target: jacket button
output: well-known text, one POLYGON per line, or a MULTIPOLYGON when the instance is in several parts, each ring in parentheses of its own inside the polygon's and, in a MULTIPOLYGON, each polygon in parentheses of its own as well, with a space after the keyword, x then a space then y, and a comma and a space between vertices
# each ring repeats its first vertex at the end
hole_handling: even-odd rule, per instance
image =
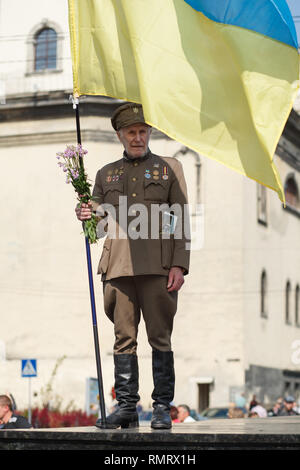
POLYGON ((134 164, 133 164, 135 167, 138 166, 139 163, 138 162, 134 162, 134 164))
POLYGON ((132 197, 136 197, 136 193, 132 193, 132 197))
POLYGON ((138 179, 136 177, 132 177, 132 181, 134 182, 138 179))

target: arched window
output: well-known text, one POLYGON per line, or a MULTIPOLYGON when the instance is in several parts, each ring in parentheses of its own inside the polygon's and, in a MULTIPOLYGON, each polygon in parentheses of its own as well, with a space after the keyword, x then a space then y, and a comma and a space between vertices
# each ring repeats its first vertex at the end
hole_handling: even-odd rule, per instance
POLYGON ((35 48, 34 67, 35 71, 38 71, 48 69, 55 69, 57 61, 57 35, 55 30, 51 28, 44 28, 38 32, 35 37, 35 48))
POLYGON ((298 283, 295 290, 295 322, 296 326, 300 326, 299 310, 300 304, 300 288, 298 283))
POLYGON ((290 314, 290 300, 291 294, 290 296, 291 290, 291 285, 290 281, 287 281, 286 285, 285 294, 285 320, 287 324, 289 324, 291 323, 290 314))
POLYGON ((299 208, 299 192, 297 183, 294 176, 290 175, 286 179, 284 188, 286 201, 288 205, 294 208, 299 208))
POLYGON ((265 270, 263 270, 261 276, 261 284, 260 288, 261 300, 261 316, 263 317, 267 317, 267 275, 265 270))

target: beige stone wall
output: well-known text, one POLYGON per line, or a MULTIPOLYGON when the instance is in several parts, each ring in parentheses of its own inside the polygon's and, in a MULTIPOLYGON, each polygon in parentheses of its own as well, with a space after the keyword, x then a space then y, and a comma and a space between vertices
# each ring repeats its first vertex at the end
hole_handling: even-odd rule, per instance
MULTIPOLYGON (((5 228, 1 241, 1 263, 3 270, 1 285, 1 302, 7 317, 0 338, 5 344, 7 360, 0 362, 5 382, 2 386, 14 393, 20 406, 25 406, 27 399, 27 379, 20 379, 20 359, 26 357, 38 358, 39 377, 31 380, 33 392, 45 385, 58 358, 67 356, 59 369, 54 392, 64 397, 66 403, 72 400, 80 407, 84 407, 85 395, 85 378, 96 374, 84 240, 81 227, 74 214, 75 196, 72 186, 67 185, 55 157, 56 152, 64 149, 65 144, 59 141, 63 132, 74 132, 75 122, 71 119, 1 125, 2 135, 18 135, 52 133, 57 142, 17 147, 17 138, 14 146, 2 147, 0 153, 2 172, 8 176, 3 182, 1 208, 5 228)), ((228 185, 223 192, 223 204, 229 204, 232 197, 230 188, 241 184, 240 177, 213 162, 203 160, 203 181, 201 198, 205 210, 204 246, 192 253, 191 271, 182 290, 174 329, 173 348, 175 352, 177 383, 175 402, 181 402, 187 399, 197 408, 197 390, 191 385, 198 377, 209 376, 216 380, 211 395, 212 403, 226 403, 230 384, 239 385, 243 383, 241 326, 242 318, 240 296, 236 297, 232 291, 241 288, 241 255, 237 248, 241 242, 241 228, 227 223, 227 216, 219 202, 219 182, 228 177, 228 185), (224 368, 228 360, 237 356, 241 362, 230 364, 229 371, 224 368), (214 189, 206 185, 209 180, 213 181, 214 189)), ((113 332, 112 325, 105 317, 102 306, 102 286, 96 271, 102 244, 101 240, 98 246, 91 246, 93 265, 104 381, 107 402, 110 403, 109 392, 113 382, 112 355, 113 332)), ((118 143, 82 142, 88 150, 85 166, 89 176, 93 180, 98 168, 121 155, 122 149, 118 143)), ((142 320, 139 338, 139 347, 142 403, 148 408, 152 389, 151 354, 142 320)), ((151 150, 163 155, 173 155, 182 147, 176 142, 152 139, 151 150)), ((81 122, 83 135, 87 130, 111 132, 108 119, 82 118, 81 122)), ((191 202, 195 202, 195 188, 192 183, 195 171, 194 160, 187 155, 182 158, 189 187, 191 202)), ((236 221, 240 216, 239 201, 236 199, 236 221)))
MULTIPOLYGON (((300 233, 299 217, 283 210, 276 194, 268 189, 267 194, 268 226, 255 223, 257 216, 255 204, 248 202, 256 199, 256 187, 245 183, 243 193, 245 212, 243 216, 243 247, 244 287, 245 291, 244 302, 245 328, 243 332, 245 344, 246 365, 253 364, 282 369, 299 370, 299 364, 293 363, 292 358, 293 349, 292 345, 295 340, 300 339, 300 329, 295 324, 295 286, 300 283, 299 267, 300 263, 300 251, 299 247, 300 233), (263 269, 266 270, 268 282, 267 295, 267 308, 268 318, 261 318, 260 313, 260 276, 263 269), (291 283, 291 325, 285 324, 285 286, 288 279, 291 283)), ((281 159, 275 157, 283 184, 286 177, 291 171, 295 171, 299 188, 300 182, 300 175, 281 159)))
MULTIPOLYGON (((190 273, 180 293, 173 336, 177 380, 175 403, 184 402, 196 409, 198 405, 197 383, 210 381, 210 405, 227 405, 232 389, 244 387, 244 371, 252 364, 268 367, 297 370, 298 366, 291 362, 291 343, 299 337, 299 328, 284 323, 284 288, 287 277, 291 280, 292 288, 299 282, 299 218, 283 210, 276 194, 268 189, 268 227, 258 224, 256 209, 256 183, 207 158, 200 157, 200 167, 193 152, 184 152, 177 157, 182 161, 187 180, 193 225, 198 219, 203 225, 203 246, 193 248, 190 273), (259 281, 262 268, 267 270, 269 319, 260 318, 259 281), (201 204, 203 217, 194 215, 196 203, 201 204), (200 185, 197 190, 197 167, 200 175, 200 185)), ((74 215, 75 195, 71 186, 65 184, 64 176, 56 164, 55 154, 67 144, 76 142, 75 119, 59 117, 55 119, 0 123, 1 198, 0 202, 1 224, 0 259, 1 268, 0 287, 1 316, 0 341, 0 391, 13 393, 20 408, 27 406, 28 380, 20 377, 21 358, 29 357, 38 358, 38 377, 32 380, 32 392, 38 392, 47 383, 57 359, 67 356, 58 371, 54 384, 55 393, 64 399, 64 405, 72 401, 80 408, 85 407, 85 379, 96 374, 92 326, 84 241, 81 226, 74 215)), ((10 96, 43 91, 72 89, 72 77, 67 20, 67 3, 60 0, 27 0, 25 9, 20 8, 20 0, 1 0, 0 5, 0 36, 9 38, 0 49, 0 89, 10 96), (43 23, 57 25, 59 33, 59 70, 47 73, 31 74, 32 47, 27 38, 43 23)), ((89 151, 86 161, 87 172, 93 181, 99 167, 121 156, 122 150, 112 133, 109 120, 92 117, 81 117, 83 144, 89 151)), ((104 383, 107 405, 111 404, 109 393, 113 382, 112 352, 113 328, 103 313, 101 281, 96 271, 102 245, 102 241, 91 248, 92 254, 104 383)), ((150 408, 152 386, 150 349, 142 320, 138 346, 140 365, 141 401, 145 408, 150 408)), ((152 151, 162 155, 173 155, 185 149, 182 145, 167 139, 153 138, 151 145, 152 151)), ((291 168, 278 157, 276 161, 283 180, 291 168)), ((39 401, 39 395, 32 399, 33 403, 39 401)))
MULTIPOLYGON (((75 195, 71 186, 65 184, 64 176, 56 164, 55 154, 75 139, 75 121, 72 118, 1 125, 1 135, 14 136, 15 145, 1 148, 0 155, 3 174, 7 175, 2 184, 1 210, 4 228, 1 239, 1 304, 6 318, 1 330, 0 340, 5 344, 6 361, 0 361, 2 388, 15 394, 20 407, 27 404, 27 380, 20 377, 20 359, 26 357, 38 358, 39 377, 31 380, 33 392, 38 392, 46 383, 57 360, 66 355, 55 381, 55 392, 67 402, 73 401, 83 409, 85 402, 85 377, 96 376, 89 293, 84 241, 81 227, 74 215, 75 195), (58 142, 17 147, 17 141, 27 135, 37 136, 38 142, 43 142, 43 133, 50 134, 58 142), (60 139, 67 133, 73 140, 64 143, 60 139)), ((251 364, 291 369, 291 342, 297 338, 298 329, 284 324, 284 281, 286 276, 296 280, 299 264, 297 246, 298 219, 283 212, 275 194, 268 190, 268 211, 270 223, 266 228, 256 223, 256 183, 246 179, 209 159, 201 158, 201 182, 200 201, 203 213, 203 246, 192 251, 190 272, 180 294, 173 336, 177 378, 175 403, 186 401, 196 409, 198 405, 197 383, 208 377, 211 382, 210 405, 227 405, 231 387, 244 387, 244 371, 251 364), (259 317, 259 278, 262 267, 267 269, 270 289, 270 314, 267 320, 259 317)), ((103 314, 101 281, 96 271, 102 245, 100 240, 98 246, 91 246, 106 400, 110 404, 109 390, 113 384, 112 353, 113 327, 103 314)), ((89 152, 85 164, 89 177, 93 180, 98 168, 121 155, 122 150, 111 134, 114 143, 100 142, 82 142, 89 152)), ((151 402, 151 351, 147 342, 143 321, 140 322, 139 347, 142 404, 147 408, 151 402)), ((195 171, 195 158, 188 153, 180 158, 184 166, 192 207, 196 202, 195 171)), ((109 119, 81 118, 82 132, 111 133, 109 119)), ((165 139, 152 139, 151 150, 163 155, 173 155, 183 147, 179 144, 165 139)), ((280 169, 283 173, 289 170, 283 162, 280 169)))

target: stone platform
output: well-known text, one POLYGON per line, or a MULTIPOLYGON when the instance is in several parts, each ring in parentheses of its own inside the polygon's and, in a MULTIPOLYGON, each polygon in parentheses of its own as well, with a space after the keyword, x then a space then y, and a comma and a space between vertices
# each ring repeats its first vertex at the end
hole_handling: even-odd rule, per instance
POLYGON ((95 427, 19 430, 0 430, 0 450, 97 450, 116 455, 138 451, 142 451, 145 458, 148 454, 158 452, 167 454, 179 454, 185 452, 193 453, 204 450, 300 450, 300 416, 295 417, 231 419, 215 419, 186 424, 174 424, 172 429, 163 431, 151 430, 150 423, 142 424, 138 429, 124 430, 102 430, 95 427))

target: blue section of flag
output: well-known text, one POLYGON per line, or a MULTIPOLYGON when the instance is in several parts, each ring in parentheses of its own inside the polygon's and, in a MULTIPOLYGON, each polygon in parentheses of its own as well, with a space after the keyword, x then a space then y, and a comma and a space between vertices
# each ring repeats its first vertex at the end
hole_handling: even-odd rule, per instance
POLYGON ((265 35, 294 47, 298 49, 298 44, 297 35, 294 22, 286 0, 184 0, 186 3, 212 20, 221 23, 233 25, 255 31, 261 34, 265 35))

